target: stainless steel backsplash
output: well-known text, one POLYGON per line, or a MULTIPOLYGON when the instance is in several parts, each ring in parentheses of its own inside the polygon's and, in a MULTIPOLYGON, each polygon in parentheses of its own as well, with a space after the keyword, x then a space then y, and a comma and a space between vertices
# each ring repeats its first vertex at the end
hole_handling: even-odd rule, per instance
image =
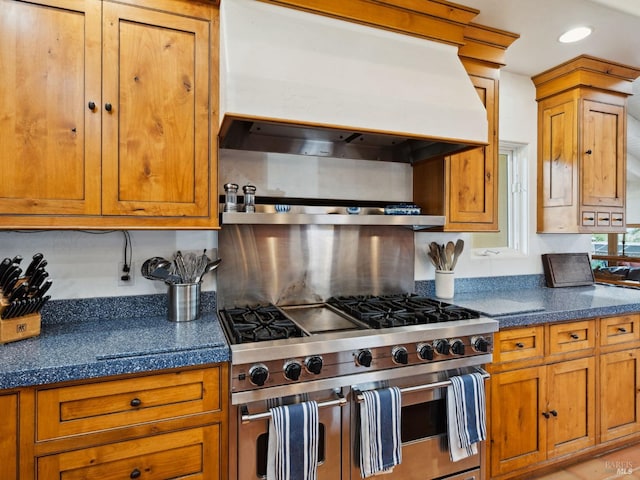
POLYGON ((272 303, 278 305, 296 305, 322 302, 334 295, 388 294, 414 291, 414 231, 405 228, 380 226, 310 225, 224 225, 218 236, 219 255, 223 260, 217 275, 219 308, 272 303))

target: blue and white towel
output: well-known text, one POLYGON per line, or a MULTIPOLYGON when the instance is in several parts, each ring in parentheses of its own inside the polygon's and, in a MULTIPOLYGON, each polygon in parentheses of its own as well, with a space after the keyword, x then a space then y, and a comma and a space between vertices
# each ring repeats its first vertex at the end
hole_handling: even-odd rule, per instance
POLYGON ((362 478, 366 478, 386 471, 401 463, 401 393, 399 388, 393 387, 384 389, 366 391, 362 393, 364 399, 360 406, 360 468, 362 478))
POLYGON ((450 377, 451 385, 447 387, 447 400, 448 434, 450 457, 452 461, 461 460, 478 452, 477 443, 486 439, 485 397, 484 380, 481 374, 477 373, 450 377))
POLYGON ((267 480, 317 480, 319 426, 317 401, 310 401, 295 404, 270 408, 271 416, 269 427, 269 434, 267 458, 267 480))

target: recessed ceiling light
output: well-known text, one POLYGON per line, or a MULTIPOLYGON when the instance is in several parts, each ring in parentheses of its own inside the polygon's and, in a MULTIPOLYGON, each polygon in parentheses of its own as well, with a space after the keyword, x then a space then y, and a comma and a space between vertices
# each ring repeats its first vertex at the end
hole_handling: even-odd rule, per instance
POLYGON ((571 43, 579 41, 589 36, 592 32, 592 28, 583 26, 581 27, 577 27, 567 31, 558 38, 558 41, 562 43, 571 43))

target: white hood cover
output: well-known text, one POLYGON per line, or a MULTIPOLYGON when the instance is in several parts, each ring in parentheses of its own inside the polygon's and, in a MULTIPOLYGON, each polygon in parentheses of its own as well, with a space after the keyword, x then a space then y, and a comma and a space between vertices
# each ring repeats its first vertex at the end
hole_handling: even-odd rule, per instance
POLYGON ((252 0, 222 0, 221 5, 221 121, 226 116, 297 124, 305 126, 328 126, 349 132, 380 133, 420 139, 436 139, 458 144, 477 145, 487 144, 487 122, 486 111, 457 55, 457 47, 252 0))

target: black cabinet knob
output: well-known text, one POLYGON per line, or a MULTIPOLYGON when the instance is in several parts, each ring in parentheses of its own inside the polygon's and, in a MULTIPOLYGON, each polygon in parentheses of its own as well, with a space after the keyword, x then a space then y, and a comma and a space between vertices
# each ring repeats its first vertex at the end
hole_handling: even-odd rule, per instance
POLYGON ((545 418, 549 419, 547 418, 550 418, 550 414, 547 412, 542 412, 542 414, 545 418))
POLYGON ((257 386, 261 386, 264 385, 269 376, 269 372, 266 366, 262 364, 258 364, 251 367, 249 371, 249 378, 252 383, 257 386))
POLYGON ((88 108, 92 111, 94 111, 96 109, 96 105, 95 102, 91 101, 89 101, 88 104, 88 108))
POLYGON ((624 327, 620 327, 619 326, 618 331, 622 333, 626 333, 627 331, 624 327))
POLYGON ((571 336, 570 337, 575 340, 579 339, 579 336, 577 334, 573 333, 569 335, 571 336))
POLYGON ((133 407, 139 407, 142 403, 142 402, 139 398, 135 398, 130 401, 130 405, 133 407))
POLYGON ((359 365, 366 367, 370 367, 372 363, 372 359, 373 359, 371 351, 367 349, 368 350, 362 350, 357 354, 356 359, 356 363, 359 365))
POLYGON ((519 342, 514 345, 518 348, 524 348, 524 344, 520 342, 519 342))
POLYGON ((284 375, 287 379, 291 380, 296 381, 298 380, 300 376, 302 371, 302 365, 298 362, 288 362, 285 366, 284 371, 284 375))
POLYGON ((141 476, 141 472, 140 470, 136 468, 130 474, 130 478, 132 479, 136 479, 140 477, 141 476))
POLYGON ((105 105, 105 109, 107 112, 111 112, 112 110, 113 109, 111 104, 110 103, 106 103, 105 105))
POLYGON ((322 369, 323 363, 322 357, 318 356, 310 356, 305 361, 305 365, 308 371, 315 375, 319 375, 322 369))
POLYGON ((592 154, 592 150, 590 149, 589 149, 585 152, 587 155, 591 155, 592 154))
POLYGON ((553 410, 550 411, 551 415, 554 415, 552 416, 557 417, 558 413, 557 411, 553 410))

